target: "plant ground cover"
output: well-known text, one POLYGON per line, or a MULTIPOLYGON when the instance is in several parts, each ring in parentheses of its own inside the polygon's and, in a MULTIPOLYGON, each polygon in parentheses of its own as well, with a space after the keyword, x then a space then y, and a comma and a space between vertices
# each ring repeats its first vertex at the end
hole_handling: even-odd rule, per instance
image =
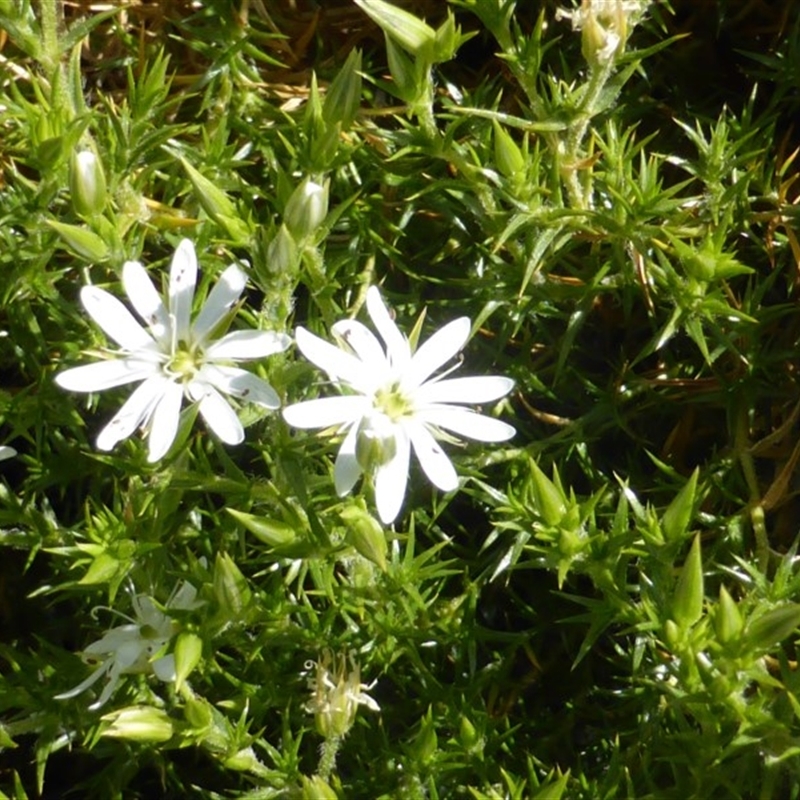
POLYGON ((334 0, 212 0, 121 3, 0 1, 0 798, 154 798, 794 798, 800 796, 800 574, 797 567, 800 246, 797 236, 799 5, 761 0, 585 0, 575 7, 509 0, 334 0))

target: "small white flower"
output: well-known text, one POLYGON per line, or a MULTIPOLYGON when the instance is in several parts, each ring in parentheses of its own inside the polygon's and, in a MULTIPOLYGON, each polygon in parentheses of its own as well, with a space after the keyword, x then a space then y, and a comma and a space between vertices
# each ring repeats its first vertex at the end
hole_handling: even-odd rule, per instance
POLYGON ((0 461, 5 460, 12 457, 16 455, 16 450, 10 446, 0 445, 0 461))
MULTIPOLYGON (((89 706, 89 710, 96 710, 105 704, 116 689, 123 674, 154 674, 165 683, 175 680, 175 660, 173 654, 152 658, 165 648, 179 628, 169 615, 161 611, 152 598, 145 595, 136 595, 133 599, 134 618, 130 623, 112 628, 99 640, 86 647, 81 656, 86 663, 95 663, 99 658, 100 664, 86 679, 72 689, 54 697, 59 700, 71 699, 92 686, 103 676, 107 676, 107 682, 96 702, 89 706)), ((167 609, 187 610, 197 606, 196 589, 190 584, 183 581, 166 604, 167 609)))
POLYGON ((510 439, 515 433, 513 426, 466 408, 465 404, 491 402, 504 396, 514 387, 512 379, 496 376, 444 379, 450 371, 431 377, 440 367, 456 355, 467 341, 471 325, 466 316, 447 324, 413 353, 409 343, 393 322, 376 286, 367 292, 367 309, 386 349, 366 326, 355 320, 338 321, 331 329, 340 346, 333 346, 301 327, 296 332, 297 346, 307 358, 331 377, 339 386, 355 394, 300 402, 284 409, 286 422, 298 428, 327 428, 334 425, 345 437, 335 461, 334 480, 339 497, 349 493, 363 472, 374 474, 376 503, 380 518, 386 525, 397 518, 405 493, 412 447, 428 479, 442 491, 454 491, 459 481, 452 463, 437 441, 444 429, 461 436, 484 442, 498 442, 510 439))
POLYGON ((154 462, 165 456, 177 433, 182 398, 198 403, 199 411, 209 428, 226 444, 239 444, 244 438, 244 430, 233 408, 221 395, 251 402, 269 409, 278 409, 281 400, 266 381, 230 363, 262 358, 285 350, 292 340, 284 334, 253 330, 235 330, 215 340, 212 336, 239 299, 247 280, 241 268, 233 264, 223 272, 193 323, 191 317, 198 268, 194 245, 185 239, 177 247, 171 265, 166 306, 141 263, 126 261, 122 276, 123 286, 134 309, 147 326, 146 330, 117 298, 94 285, 81 289, 81 300, 88 314, 119 347, 115 358, 66 370, 56 377, 57 385, 75 392, 94 392, 141 381, 120 410, 98 436, 97 447, 107 452, 141 426, 148 431, 148 461, 154 462))

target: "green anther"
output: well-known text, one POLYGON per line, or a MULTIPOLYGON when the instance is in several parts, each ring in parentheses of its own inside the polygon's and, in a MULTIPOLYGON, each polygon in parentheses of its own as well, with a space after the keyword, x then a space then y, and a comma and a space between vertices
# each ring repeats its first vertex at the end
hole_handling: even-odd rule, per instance
POLYGON ((396 421, 411 413, 411 405, 399 390, 398 385, 395 384, 387 389, 381 389, 376 392, 374 400, 375 407, 386 415, 391 421, 396 421))
POLYGON ((168 363, 166 368, 168 372, 174 375, 179 376, 185 381, 191 380, 200 368, 202 364, 201 353, 189 348, 183 342, 179 342, 176 352, 168 363))

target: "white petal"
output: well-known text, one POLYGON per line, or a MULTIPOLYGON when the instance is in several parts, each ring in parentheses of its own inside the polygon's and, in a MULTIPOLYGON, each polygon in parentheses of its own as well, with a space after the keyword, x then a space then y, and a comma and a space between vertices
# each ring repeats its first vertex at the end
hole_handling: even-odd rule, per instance
POLYGON ((356 320, 348 320, 337 321, 332 327, 331 331, 337 339, 342 341, 347 347, 351 349, 367 368, 387 371, 389 366, 384 350, 377 338, 366 326, 356 320))
POLYGON ((0 448, 0 460, 11 458, 17 454, 17 451, 13 448, 9 446, 1 445, 0 448))
POLYGON ((237 368, 207 364, 200 370, 199 378, 210 383, 225 394, 256 404, 269 409, 276 409, 280 407, 280 399, 270 384, 252 373, 237 368))
POLYGON ((91 672, 89 676, 72 689, 54 696, 54 699, 61 700, 71 699, 84 691, 94 684, 101 677, 107 673, 110 667, 110 662, 108 661, 99 666, 91 672))
POLYGON ((400 370, 404 370, 412 357, 409 344, 392 319, 377 287, 371 286, 367 293, 367 308, 370 316, 386 346, 388 358, 393 368, 400 370))
POLYGON ((407 485, 410 456, 410 445, 408 437, 404 429, 398 425, 396 440, 397 450, 394 458, 376 470, 375 481, 375 496, 378 513, 381 520, 384 524, 391 524, 396 518, 402 505, 407 485))
POLYGON ((129 261, 124 264, 122 275, 123 284, 126 292, 136 311, 149 327, 152 334, 164 347, 168 347, 171 341, 171 336, 169 316, 160 296, 153 284, 146 270, 139 262, 129 261))
POLYGON ((188 342, 190 337, 190 319, 197 277, 197 259, 193 243, 187 239, 183 239, 179 244, 172 258, 169 283, 169 311, 173 326, 173 333, 175 337, 174 345, 179 341, 188 342))
POLYGON ((131 623, 115 627, 109 630, 98 640, 87 646, 83 651, 83 656, 101 656, 113 654, 129 641, 140 641, 140 625, 135 623, 131 623))
POLYGON ((133 316, 123 303, 106 291, 95 286, 86 286, 81 289, 80 295, 83 306, 96 323, 100 326, 105 333, 125 350, 134 351, 145 349, 152 349, 155 345, 154 340, 133 316))
POLYGON ((376 386, 376 379, 369 367, 362 362, 359 358, 332 345, 301 327, 298 327, 295 335, 297 346, 306 358, 328 374, 331 378, 344 381, 359 391, 370 394, 376 386))
POLYGON ((488 442, 498 442, 505 441, 513 437, 516 432, 512 426, 497 419, 482 415, 474 411, 453 406, 442 405, 426 408, 417 414, 417 418, 425 422, 453 432, 457 434, 477 441, 488 442))
POLYGON ((433 381, 423 384, 414 394, 414 399, 417 404, 434 403, 460 403, 464 404, 490 402, 501 398, 508 394, 515 384, 512 379, 500 376, 476 376, 433 381))
POLYGON ((119 683, 121 671, 115 661, 112 659, 108 673, 108 680, 97 701, 88 706, 88 709, 93 711, 98 709, 104 705, 111 697, 119 683))
POLYGON ((159 372, 160 368, 157 362, 151 362, 133 359, 116 359, 89 364, 69 369, 60 373, 55 377, 55 381, 58 386, 69 391, 80 392, 92 392, 101 391, 145 379, 159 372))
POLYGON ((175 680, 176 675, 175 658, 173 654, 169 654, 155 660, 151 664, 153 671, 158 678, 164 682, 171 682, 175 680))
POLYGON ((439 444, 424 425, 411 423, 406 425, 416 455, 428 479, 439 489, 446 492, 452 491, 458 488, 458 477, 452 463, 439 444))
POLYGON ((305 429, 314 428, 326 428, 333 425, 339 425, 356 421, 371 409, 371 400, 360 396, 339 396, 337 397, 323 398, 297 403, 284 408, 283 413, 284 418, 288 424, 294 427, 305 429))
POLYGON ((199 404, 199 410, 208 427, 215 433, 220 440, 229 445, 235 445, 241 443, 244 438, 244 430, 235 412, 224 398, 212 386, 208 386, 199 404))
POLYGON ((434 334, 416 351, 412 357, 411 363, 403 375, 403 385, 409 389, 420 385, 435 371, 459 352, 468 338, 471 326, 468 318, 462 317, 449 323, 434 334))
POLYGON ((159 375, 148 379, 135 390, 112 420, 106 425, 97 438, 96 445, 101 451, 110 451, 120 441, 128 437, 141 425, 147 423, 159 398, 163 395, 164 389, 169 380, 163 376, 159 375))
POLYGON ((341 446, 337 455, 334 467, 334 482, 337 495, 341 497, 349 493, 361 475, 362 471, 356 456, 356 445, 358 429, 354 424, 350 429, 341 446))
POLYGON ((243 291, 246 284, 246 275, 237 265, 233 264, 222 273, 206 300, 192 327, 192 334, 195 342, 202 342, 216 327, 234 306, 243 291))
POLYGON ((149 450, 148 455, 148 462, 153 463, 159 460, 167 453, 175 438, 178 428, 183 391, 181 385, 168 380, 163 387, 163 392, 152 413, 150 420, 150 431, 148 437, 149 450))
POLYGON ((261 358, 286 350, 291 343, 291 339, 285 334, 269 331, 247 330, 239 330, 227 334, 207 347, 205 353, 207 358, 213 360, 227 359, 232 360, 249 360, 261 358))

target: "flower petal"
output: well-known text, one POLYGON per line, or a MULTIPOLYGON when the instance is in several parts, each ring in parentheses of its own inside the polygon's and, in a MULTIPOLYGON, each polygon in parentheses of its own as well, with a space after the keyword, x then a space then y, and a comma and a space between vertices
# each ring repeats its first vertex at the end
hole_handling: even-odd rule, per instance
POLYGON ((167 380, 163 385, 161 397, 157 401, 150 419, 150 431, 148 437, 149 450, 148 455, 148 462, 153 463, 159 460, 166 454, 173 442, 177 433, 183 394, 183 390, 180 384, 167 380))
POLYGON ((407 423, 406 427, 411 439, 414 451, 428 479, 439 489, 446 492, 453 491, 458 488, 458 476, 452 463, 440 445, 423 424, 407 423))
POLYGON ((381 520, 384 524, 390 524, 396 519, 403 502, 407 485, 410 455, 410 444, 406 431, 399 425, 396 437, 397 450, 394 458, 377 469, 375 476, 375 496, 378 513, 381 520))
POLYGON ((411 353, 409 343, 397 327, 381 297, 379 289, 375 286, 371 286, 368 291, 366 301, 368 312, 381 337, 386 345, 388 359, 393 368, 404 371, 411 358, 411 353))
POLYGON ((420 386, 431 374, 454 356, 461 350, 468 338, 471 326, 468 318, 462 317, 449 323, 431 336, 413 355, 409 366, 403 376, 403 385, 409 389, 420 386))
POLYGON ((168 313, 159 294, 142 264, 134 261, 129 261, 124 264, 122 274, 123 286, 135 310, 148 326, 153 336, 165 347, 169 347, 171 340, 170 322, 168 313))
POLYGON ((56 375, 55 380, 56 384, 65 390, 84 393, 101 391, 145 379, 152 376, 160 371, 159 365, 155 362, 133 359, 116 359, 93 363, 69 369, 56 375))
POLYGON ((254 403, 268 409, 276 409, 280 407, 280 398, 268 382, 249 372, 237 368, 207 364, 200 371, 198 378, 208 382, 225 394, 245 401, 254 403))
POLYGON ((148 421, 156 404, 163 393, 165 385, 170 381, 162 375, 156 375, 148 379, 138 387, 134 391, 115 416, 103 429, 97 437, 96 446, 103 451, 110 451, 120 441, 128 437, 142 424, 148 421))
POLYGON ((375 369, 381 371, 388 371, 389 365, 384 350, 377 338, 367 327, 358 321, 349 319, 340 321, 334 324, 331 329, 332 334, 354 352, 357 357, 363 362, 365 369, 375 369))
POLYGON ((235 445, 241 443, 244 438, 244 431, 236 413, 225 399, 212 387, 206 384, 204 393, 199 403, 199 411, 208 426, 220 440, 229 445, 235 445))
POLYGON ((305 357, 319 368, 326 372, 332 379, 344 381, 357 390, 366 393, 372 393, 376 387, 375 378, 358 357, 332 345, 301 327, 297 327, 295 335, 297 346, 305 357))
POLYGON ((342 497, 350 492, 362 473, 362 469, 358 462, 356 455, 356 446, 358 431, 358 427, 353 424, 341 445, 335 461, 334 470, 334 478, 335 488, 338 496, 342 497))
POLYGON ((454 406, 441 405, 426 408, 417 414, 417 418, 424 422, 453 432, 464 437, 483 442, 499 442, 509 440, 515 435, 516 431, 512 426, 500 420, 480 414, 469 409, 465 409, 454 406))
POLYGON ((162 681, 168 683, 174 681, 176 676, 175 656, 171 653, 153 661, 151 664, 154 674, 162 681))
POLYGON ((154 340, 133 316, 123 303, 108 292, 95 286, 86 286, 81 289, 80 296, 83 305, 87 312, 106 334, 110 338, 127 351, 135 351, 155 348, 154 340))
POLYGON ((107 673, 111 665, 111 661, 106 661, 91 672, 87 678, 71 689, 65 692, 55 695, 53 699, 60 700, 70 699, 80 694, 91 686, 107 673))
POLYGON ((201 343, 210 334, 234 306, 245 287, 247 278, 244 272, 237 265, 232 264, 221 274, 216 284, 208 295, 206 300, 192 327, 193 341, 201 343))
POLYGON ((190 319, 198 271, 197 259, 193 243, 187 239, 183 239, 179 244, 172 258, 169 283, 169 311, 172 322, 174 339, 173 347, 180 341, 188 342, 190 338, 190 319))
POLYGON ((213 360, 226 359, 235 360, 249 360, 263 358, 287 349, 291 343, 291 338, 285 334, 269 331, 247 330, 238 330, 229 333, 211 344, 205 350, 206 358, 213 360))
POLYGON ((419 404, 434 403, 478 403, 489 402, 502 398, 510 392, 514 385, 513 379, 500 376, 476 376, 450 379, 439 381, 431 381, 420 386, 414 395, 415 402, 419 404))
POLYGON ((113 657, 110 661, 110 667, 106 670, 108 674, 108 680, 99 697, 95 702, 88 706, 88 709, 92 711, 99 709, 108 701, 116 689, 120 680, 121 670, 113 657))
POLYGON ((322 428, 354 422, 368 412, 371 407, 370 399, 359 396, 339 396, 305 401, 291 405, 283 409, 283 417, 289 425, 303 429, 322 428))

